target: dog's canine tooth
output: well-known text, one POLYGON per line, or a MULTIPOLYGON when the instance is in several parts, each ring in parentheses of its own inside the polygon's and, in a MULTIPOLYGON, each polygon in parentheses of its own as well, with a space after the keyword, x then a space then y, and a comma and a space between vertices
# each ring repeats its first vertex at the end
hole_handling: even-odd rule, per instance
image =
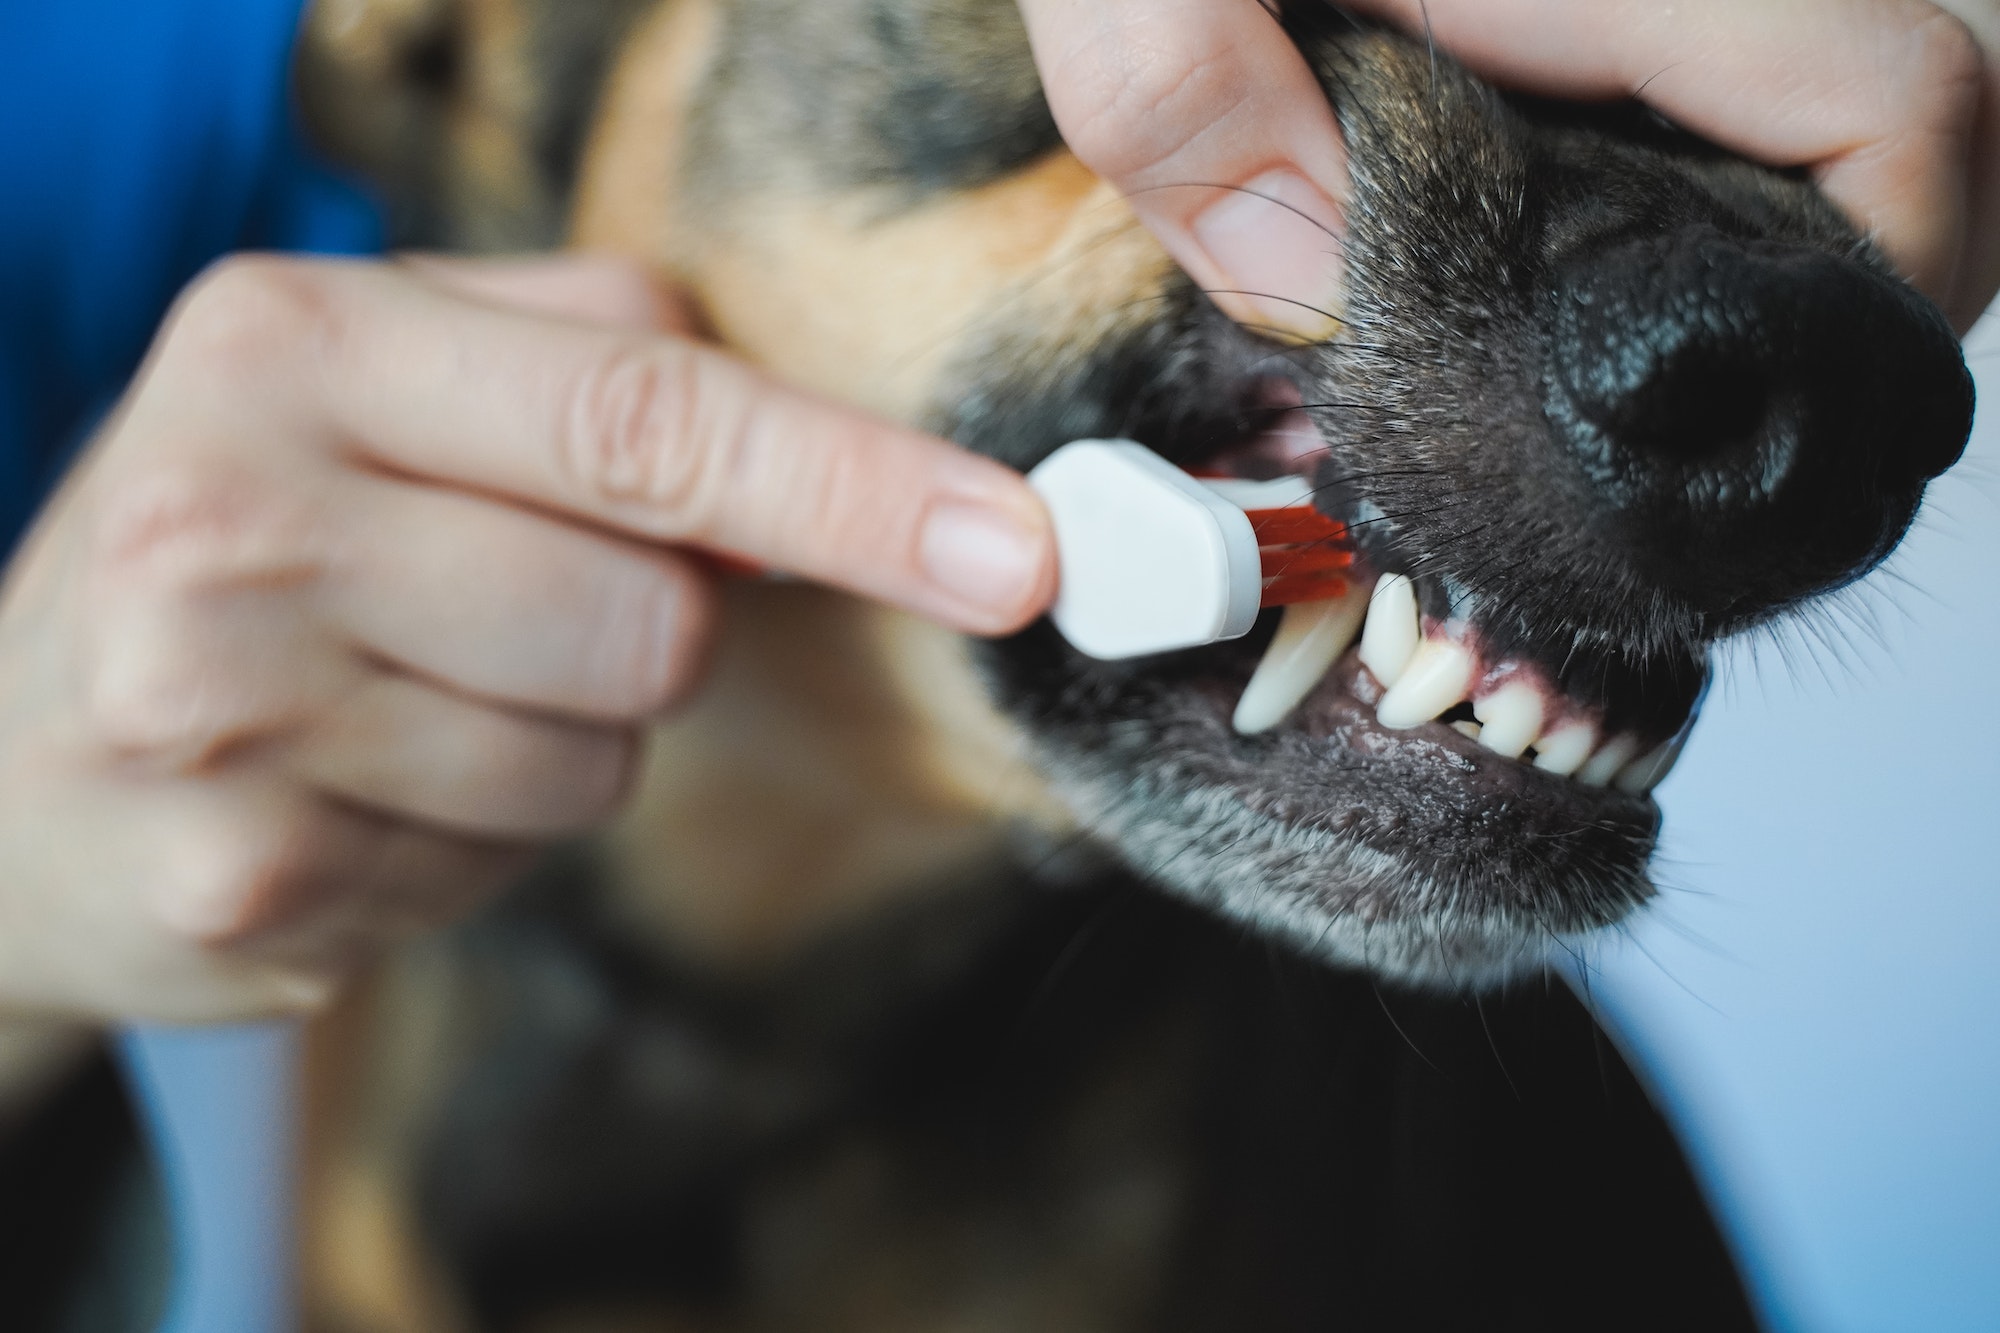
POLYGON ((1404 729, 1429 721, 1467 698, 1477 668, 1473 655, 1464 645, 1446 638, 1425 639, 1397 680, 1379 702, 1376 721, 1391 729, 1404 729))
POLYGON ((1240 734, 1253 735, 1270 729, 1286 719, 1354 641, 1369 606, 1369 588, 1356 584, 1341 598, 1294 604, 1285 608, 1279 628, 1247 684, 1234 713, 1233 726, 1240 734))
POLYGON ((1622 791, 1637 795, 1649 794, 1671 771, 1684 748, 1686 737, 1684 733, 1627 764, 1615 777, 1614 784, 1622 791))
POLYGON ((1406 576, 1391 574, 1379 578, 1371 597, 1361 639, 1360 660, 1385 688, 1394 687, 1416 653, 1421 635, 1417 602, 1413 583, 1406 576))
POLYGON ((1612 778, 1632 760, 1638 749, 1638 739, 1630 733, 1610 737, 1576 774, 1576 781, 1586 786, 1600 788, 1609 784, 1612 778))
POLYGON ((1597 730, 1590 722, 1578 719, 1563 723, 1542 736, 1534 743, 1537 755, 1533 766, 1560 776, 1574 775, 1584 764, 1597 744, 1597 730))

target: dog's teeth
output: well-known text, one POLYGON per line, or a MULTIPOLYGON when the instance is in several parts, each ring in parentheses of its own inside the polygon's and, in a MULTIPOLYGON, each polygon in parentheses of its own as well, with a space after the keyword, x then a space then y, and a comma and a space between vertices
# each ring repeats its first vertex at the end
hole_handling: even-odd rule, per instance
POLYGON ((1368 608, 1369 589, 1356 585, 1342 598, 1288 605, 1276 633, 1239 700, 1232 722, 1236 731, 1249 736, 1268 730, 1287 718, 1353 642, 1368 608))
POLYGON ((1417 651, 1420 636, 1419 614, 1413 582, 1405 576, 1390 574, 1379 579, 1370 600, 1361 639, 1360 660, 1385 687, 1394 687, 1417 651))
POLYGON ((1484 747, 1509 758, 1518 758, 1540 733, 1544 714, 1541 692, 1527 680, 1515 679, 1473 702, 1473 710, 1482 725, 1479 740, 1484 747))
POLYGON ((1560 776, 1568 776, 1577 772, 1589 757, 1597 742, 1596 728, 1588 721, 1574 720, 1560 725, 1533 743, 1538 754, 1533 766, 1560 776))
POLYGON ((1637 795, 1649 794, 1670 772, 1676 763, 1685 744, 1685 735, 1668 741, 1625 766, 1613 780, 1620 790, 1637 795))
POLYGON ((1460 720, 1449 724, 1453 730, 1469 739, 1476 741, 1480 740, 1483 728, 1479 722, 1460 720))
POLYGON ((1426 639, 1378 705, 1377 722, 1391 729, 1409 728, 1431 720, 1467 698, 1475 673, 1474 657, 1464 645, 1447 639, 1426 639))
POLYGON ((1576 774, 1576 781, 1588 787, 1604 787, 1636 754, 1638 746, 1637 738, 1628 733, 1611 737, 1576 774))

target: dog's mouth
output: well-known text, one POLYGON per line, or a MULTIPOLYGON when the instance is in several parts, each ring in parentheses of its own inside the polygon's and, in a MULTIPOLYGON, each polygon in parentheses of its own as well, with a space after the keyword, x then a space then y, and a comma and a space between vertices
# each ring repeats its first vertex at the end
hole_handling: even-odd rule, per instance
MULTIPOLYGON (((1446 568, 1388 568, 1380 556, 1357 554, 1339 595, 1284 605, 1231 712, 1233 731, 1248 738, 1293 726, 1312 731, 1337 716, 1347 738, 1380 750, 1399 736, 1440 746, 1479 766, 1508 772, 1501 762, 1582 787, 1646 797, 1674 767, 1694 722, 1707 676, 1696 661, 1662 660, 1650 671, 1575 671, 1574 662, 1556 662, 1502 649, 1481 621, 1482 599, 1446 568)), ((1314 479, 1327 469, 1328 447, 1308 417, 1295 406, 1251 436, 1207 460, 1204 470, 1256 481, 1287 473, 1314 479)), ((1387 517, 1352 485, 1316 489, 1316 505, 1354 535, 1387 517)), ((1541 642, 1582 641, 1581 628, 1543 625, 1541 642)), ((1535 780, 1524 772, 1515 779, 1531 790, 1535 780)))
POLYGON ((1524 634, 1502 584, 1476 585, 1465 572, 1476 556, 1411 560, 1400 544, 1376 539, 1392 522, 1301 410, 1279 403, 1220 451, 1163 437, 1160 451, 1187 466, 1252 481, 1291 475, 1312 478, 1317 508, 1346 527, 1355 557, 1340 595, 1268 611, 1246 639, 1128 663, 1094 663, 1063 647, 1046 626, 1000 654, 995 683, 1022 705, 1074 807, 1150 877, 1330 958, 1413 979, 1459 984, 1497 977, 1540 955, 1550 939, 1611 924, 1652 893, 1646 873, 1660 815, 1649 794, 1671 768, 1693 723, 1707 674, 1699 655, 1660 653, 1638 660, 1594 638, 1591 625, 1543 622, 1524 634))
POLYGON ((1607 671, 1600 656, 1582 666, 1574 647, 1589 637, 1584 626, 1540 625, 1535 635, 1506 634, 1504 640, 1571 644, 1565 662, 1504 648, 1481 614, 1496 598, 1476 593, 1441 562, 1400 560, 1369 539, 1369 530, 1389 517, 1352 482, 1321 483, 1340 468, 1288 382, 1261 389, 1277 413, 1262 429, 1203 461, 1204 471, 1255 481, 1293 474, 1315 482, 1315 506, 1342 524, 1359 549, 1340 596, 1285 605, 1260 649, 1230 713, 1234 731, 1249 738, 1289 727, 1332 734, 1336 719, 1341 738, 1356 748, 1386 753, 1402 739, 1437 746, 1497 778, 1513 769, 1531 770, 1500 779, 1527 791, 1544 785, 1534 775, 1547 775, 1551 796, 1567 784, 1644 798, 1671 772, 1692 727, 1707 680, 1703 663, 1683 657, 1607 671))

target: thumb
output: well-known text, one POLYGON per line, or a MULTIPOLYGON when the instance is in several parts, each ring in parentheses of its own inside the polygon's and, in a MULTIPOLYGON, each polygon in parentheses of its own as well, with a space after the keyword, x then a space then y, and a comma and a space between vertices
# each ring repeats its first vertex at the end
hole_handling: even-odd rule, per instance
POLYGON ((1234 319, 1311 341, 1331 335, 1339 308, 1346 156, 1328 101, 1281 24, 1260 0, 1019 0, 1058 128, 1079 159, 1126 194, 1133 210, 1175 259, 1234 319))

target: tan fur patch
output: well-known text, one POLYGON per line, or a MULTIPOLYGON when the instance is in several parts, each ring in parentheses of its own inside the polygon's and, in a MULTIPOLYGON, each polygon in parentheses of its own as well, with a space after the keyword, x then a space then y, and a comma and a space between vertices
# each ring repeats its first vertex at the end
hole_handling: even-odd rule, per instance
POLYGON ((727 229, 706 228, 679 259, 722 339, 799 384, 905 420, 921 419, 937 399, 940 377, 976 330, 1001 324, 1031 329, 1069 329, 1062 313, 1125 308, 1157 292, 1170 270, 1165 256, 1136 223, 1123 201, 1065 152, 1056 152, 1024 172, 976 190, 944 196, 909 212, 884 216, 885 199, 868 193, 837 200, 761 200, 729 217, 727 229))
POLYGON ((569 225, 570 244, 576 248, 604 250, 636 257, 672 269, 678 241, 673 229, 688 101, 708 61, 717 26, 714 0, 668 0, 635 29, 610 75, 583 159, 569 225))

